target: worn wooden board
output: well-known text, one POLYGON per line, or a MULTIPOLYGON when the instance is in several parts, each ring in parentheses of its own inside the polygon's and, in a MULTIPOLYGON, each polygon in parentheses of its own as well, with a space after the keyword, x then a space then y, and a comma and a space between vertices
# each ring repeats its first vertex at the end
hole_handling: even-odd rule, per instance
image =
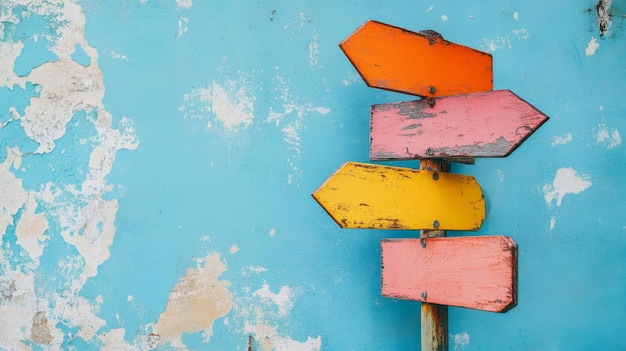
POLYGON ((480 228, 485 217, 485 205, 481 189, 477 181, 471 176, 411 169, 352 162, 347 162, 338 170, 312 195, 315 199, 342 228, 399 229, 415 230, 422 229, 459 230, 476 230, 480 228))
POLYGON ((490 54, 444 40, 420 34, 379 22, 369 20, 339 45, 368 86, 421 96, 443 96, 493 90, 492 58, 490 54))
POLYGON ((438 98, 429 103, 428 99, 376 105, 371 106, 371 133, 370 160, 445 158, 503 157, 510 154, 544 123, 548 120, 547 116, 509 90, 494 91, 438 98))
POLYGON ((435 304, 449 305, 494 312, 504 312, 516 305, 517 301, 517 245, 512 238, 505 236, 481 236, 477 237, 466 237, 411 239, 391 239, 381 241, 382 269, 382 295, 388 297, 422 301, 435 304))

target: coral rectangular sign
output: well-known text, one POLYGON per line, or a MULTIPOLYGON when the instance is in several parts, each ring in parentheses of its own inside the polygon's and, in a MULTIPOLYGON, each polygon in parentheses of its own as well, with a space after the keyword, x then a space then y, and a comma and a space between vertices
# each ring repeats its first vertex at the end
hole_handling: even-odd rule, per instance
POLYGON ((517 245, 512 238, 505 236, 482 236, 478 237, 465 237, 410 239, 386 239, 381 241, 382 269, 382 295, 386 297, 414 300, 436 304, 456 306, 495 312, 504 312, 516 305, 517 301, 517 245))

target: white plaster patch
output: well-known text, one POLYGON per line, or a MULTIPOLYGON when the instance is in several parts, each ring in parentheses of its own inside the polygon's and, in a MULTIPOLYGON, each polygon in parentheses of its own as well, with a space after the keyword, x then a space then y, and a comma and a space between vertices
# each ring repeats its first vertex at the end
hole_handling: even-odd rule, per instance
POLYGON ((232 293, 227 289, 231 283, 217 279, 228 268, 220 259, 219 254, 215 253, 208 255, 204 260, 204 265, 198 264, 197 268, 188 268, 185 275, 179 281, 170 293, 165 310, 159 317, 154 327, 154 332, 160 335, 160 342, 168 343, 175 348, 186 348, 182 342, 182 334, 203 331, 203 341, 207 342, 211 339, 213 323, 219 318, 224 316, 231 310, 233 303, 232 293))
POLYGON ((192 6, 192 0, 176 0, 176 1, 178 8, 183 9, 190 9, 192 6))
POLYGON ((507 48, 512 49, 511 39, 508 37, 497 36, 496 38, 492 39, 484 38, 479 40, 478 43, 479 47, 484 51, 493 52, 503 48, 507 48))
POLYGON ((498 169, 497 173, 500 181, 504 181, 505 176, 503 171, 499 169, 498 169))
POLYGON ((33 261, 38 261, 44 250, 44 243, 49 236, 44 235, 49 226, 48 222, 44 215, 40 213, 35 213, 37 206, 34 193, 30 193, 26 202, 26 207, 18 221, 15 232, 17 239, 17 244, 23 247, 28 253, 33 261))
POLYGON ((20 153, 18 147, 12 148, 6 147, 7 155, 3 163, 0 164, 0 240, 5 233, 8 226, 14 224, 14 217, 18 211, 25 203, 29 196, 22 185, 22 180, 17 178, 10 170, 10 167, 20 163, 20 153))
POLYGON ((564 145, 569 143, 573 140, 572 138, 572 134, 568 132, 567 134, 560 136, 555 136, 551 144, 552 147, 554 147, 558 145, 564 145))
POLYGON ((546 203, 550 206, 555 198, 557 207, 561 205, 563 197, 568 194, 578 194, 591 186, 590 176, 586 175, 578 175, 576 171, 570 167, 562 168, 557 170, 553 183, 544 185, 543 190, 546 203))
POLYGON ((213 127, 212 123, 217 122, 221 125, 228 131, 235 131, 242 127, 247 127, 252 123, 254 116, 254 104, 255 98, 250 91, 250 87, 246 78, 241 78, 237 80, 227 79, 224 83, 220 84, 213 82, 209 87, 193 89, 189 94, 185 94, 183 98, 183 103, 179 108, 186 119, 193 119, 206 120, 208 129, 213 127))
POLYGON ((431 5, 427 8, 427 12, 431 12, 433 9, 434 8, 433 5, 431 5))
POLYGON ((528 32, 525 28, 520 28, 522 29, 513 30, 513 32, 517 37, 520 40, 525 40, 529 38, 530 36, 528 32))
POLYGON ((266 323, 261 322, 256 324, 246 323, 243 333, 252 334, 254 340, 258 340, 262 351, 320 351, 322 344, 321 336, 317 336, 316 338, 308 337, 306 341, 302 342, 297 341, 288 336, 282 335, 278 333, 277 328, 266 323))
POLYGON ((110 56, 115 59, 120 59, 126 61, 130 61, 130 60, 126 55, 120 54, 114 51, 111 51, 110 56))
POLYGON ((290 152, 286 160, 291 170, 287 177, 288 184, 292 184, 301 174, 298 163, 299 163, 301 153, 299 131, 305 127, 303 121, 305 116, 312 112, 324 115, 330 113, 330 109, 325 107, 315 106, 311 103, 299 103, 298 99, 291 94, 290 89, 290 83, 277 74, 275 77, 277 84, 276 89, 276 102, 281 105, 281 111, 270 106, 266 122, 273 123, 277 126, 283 125, 281 129, 285 142, 288 146, 290 152))
POLYGON ((125 332, 125 328, 116 328, 100 334, 99 338, 102 343, 101 351, 133 351, 137 349, 132 345, 126 342, 124 338, 125 332))
POLYGON ((441 16, 441 20, 444 21, 444 22, 449 20, 449 19, 445 14, 441 16))
POLYGON ((282 286, 279 292, 275 294, 271 292, 267 284, 263 284, 262 288, 254 292, 253 295, 262 298, 262 299, 272 301, 278 308, 279 316, 285 316, 289 311, 293 305, 292 299, 293 295, 291 288, 287 286, 282 286))
POLYGON ((550 220, 550 230, 554 229, 556 222, 556 216, 553 216, 550 220))
POLYGON ((460 333, 454 334, 453 333, 452 338, 454 345, 454 350, 462 350, 469 345, 470 341, 470 335, 466 332, 462 332, 460 333))
POLYGON ((242 275, 244 276, 248 276, 251 274, 255 274, 257 275, 264 272, 266 272, 269 270, 266 268, 258 265, 256 266, 249 266, 242 268, 242 275))
POLYGON ((235 253, 239 252, 240 249, 239 248, 236 244, 234 244, 230 247, 229 251, 231 254, 235 254, 235 253))
POLYGON ((587 46, 585 50, 585 55, 588 57, 594 55, 596 51, 600 46, 600 45, 593 36, 587 45, 587 46))
POLYGON ((181 36, 185 33, 186 33, 188 29, 188 25, 189 21, 187 17, 183 16, 179 16, 178 19, 178 27, 177 36, 181 36))
POLYGON ((272 237, 276 234, 276 230, 275 228, 271 228, 269 232, 270 237, 272 237))
POLYGON ((618 128, 611 130, 604 124, 599 124, 597 129, 596 138, 596 143, 605 145, 609 150, 621 145, 621 139, 618 128))
POLYGON ((519 16, 518 12, 514 12, 513 15, 514 20, 518 21, 519 20, 519 16))
POLYGON ((318 35, 314 34, 312 38, 312 40, 309 44, 309 63, 312 67, 323 68, 323 67, 324 66, 319 63, 319 53, 320 55, 318 40, 318 35))

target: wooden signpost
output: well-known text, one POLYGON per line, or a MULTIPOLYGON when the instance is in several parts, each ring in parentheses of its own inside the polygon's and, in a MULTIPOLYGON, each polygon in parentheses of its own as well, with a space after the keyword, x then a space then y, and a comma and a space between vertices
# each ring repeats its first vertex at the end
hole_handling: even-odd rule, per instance
POLYGON ((443 40, 437 33, 426 31, 417 33, 375 21, 368 21, 339 45, 368 86, 420 96, 421 100, 375 105, 371 109, 371 134, 370 157, 371 161, 407 159, 420 159, 421 170, 347 162, 312 195, 315 199, 342 228, 421 229, 420 238, 385 240, 381 241, 382 279, 382 296, 422 301, 422 351, 448 351, 447 305, 504 313, 517 304, 517 244, 508 236, 455 237, 446 239, 444 230, 479 230, 485 216, 484 199, 478 183, 472 176, 449 174, 450 161, 467 162, 477 157, 507 157, 549 118, 509 90, 492 91, 492 58, 489 54, 443 40))

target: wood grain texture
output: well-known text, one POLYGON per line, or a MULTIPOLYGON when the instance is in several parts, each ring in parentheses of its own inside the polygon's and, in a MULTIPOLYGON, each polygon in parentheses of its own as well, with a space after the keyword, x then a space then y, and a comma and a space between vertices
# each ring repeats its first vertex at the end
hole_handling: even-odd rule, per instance
POLYGON ((546 115, 507 89, 495 91, 454 96, 434 99, 434 106, 426 100, 421 100, 375 105, 371 106, 371 131, 370 160, 445 158, 503 157, 509 155, 549 118, 546 115))
POLYGON ((504 312, 516 305, 517 301, 517 246, 512 238, 504 236, 405 239, 381 240, 382 267, 382 295, 388 297, 421 301, 430 303, 463 307, 494 312, 504 312))
MULTIPOLYGON (((421 307, 421 351, 448 351, 449 347, 448 330, 448 306, 422 302, 421 307)), ((439 159, 420 160, 420 169, 441 172, 449 172, 451 168, 451 162, 439 159)), ((441 230, 421 230, 420 234, 420 238, 446 237, 446 232, 441 230)))
POLYGON ((312 195, 315 199, 341 227, 349 228, 396 229, 417 230, 422 229, 457 230, 476 230, 480 228, 485 217, 485 205, 481 189, 474 177, 470 176, 397 167, 392 167, 352 162, 347 162, 338 170, 312 195))
POLYGON ((444 40, 430 37, 376 21, 368 21, 340 44, 341 48, 368 86, 420 96, 443 96, 493 90, 492 58, 490 54, 444 40))

